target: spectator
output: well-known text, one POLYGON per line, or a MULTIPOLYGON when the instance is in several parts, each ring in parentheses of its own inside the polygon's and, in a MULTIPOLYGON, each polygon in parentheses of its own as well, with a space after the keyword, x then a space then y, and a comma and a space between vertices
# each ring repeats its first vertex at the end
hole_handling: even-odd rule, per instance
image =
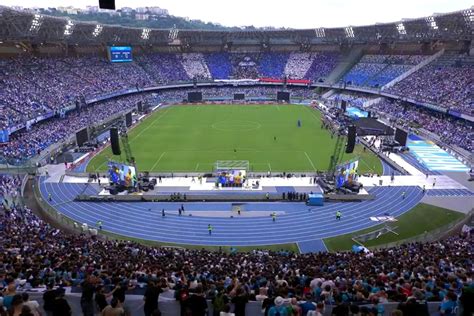
POLYGON ((72 315, 72 311, 65 297, 65 291, 63 288, 59 288, 55 291, 57 292, 53 305, 53 311, 52 315, 55 316, 65 316, 72 315))
POLYGON ((122 304, 118 299, 114 297, 111 301, 109 305, 106 306, 102 312, 101 316, 121 316, 125 315, 125 311, 122 306, 122 304))
POLYGON ((151 316, 154 310, 158 309, 158 299, 161 292, 162 294, 162 290, 161 288, 157 286, 156 282, 153 280, 148 281, 148 286, 145 293, 143 298, 145 302, 144 307, 145 316, 151 316))

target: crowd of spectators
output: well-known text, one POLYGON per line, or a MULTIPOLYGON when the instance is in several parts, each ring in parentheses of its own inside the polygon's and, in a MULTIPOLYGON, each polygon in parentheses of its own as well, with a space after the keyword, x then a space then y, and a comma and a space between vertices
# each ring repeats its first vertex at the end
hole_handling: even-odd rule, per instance
POLYGON ((444 107, 471 115, 474 115, 474 101, 472 97, 472 92, 474 89, 474 68, 472 64, 468 63, 462 63, 462 60, 468 56, 457 56, 447 63, 428 65, 415 72, 409 76, 388 89, 390 93, 402 95, 406 97, 421 101, 437 104, 444 107))
POLYGON ((374 97, 369 95, 369 96, 356 93, 345 92, 343 93, 336 93, 328 97, 328 100, 332 100, 336 102, 343 100, 348 102, 351 106, 362 108, 364 107, 365 103, 374 99, 374 97))
POLYGON ((185 53, 180 55, 181 63, 186 72, 188 77, 199 80, 210 79, 211 77, 209 70, 204 58, 203 54, 197 53, 185 53))
POLYGON ((327 77, 336 66, 341 54, 334 52, 297 53, 295 53, 290 54, 284 69, 284 74, 291 79, 302 79, 302 78, 316 81, 323 80, 327 77))
POLYGON ((229 53, 225 52, 217 52, 215 53, 211 53, 205 54, 205 58, 210 72, 212 76, 212 78, 217 79, 227 79, 231 77, 232 73, 232 66, 230 62, 229 53))
POLYGON ((364 86, 375 88, 383 86, 407 71, 414 66, 422 62, 427 57, 423 55, 368 55, 364 55, 360 60, 341 80, 351 85, 364 86))
POLYGON ((55 117, 31 126, 30 130, 25 129, 10 135, 10 141, 5 145, 0 148, 0 156, 7 159, 9 163, 14 164, 22 162, 25 159, 30 158, 38 154, 49 146, 65 139, 80 129, 104 120, 114 114, 118 113, 134 106, 136 106, 137 102, 144 98, 140 95, 130 96, 118 99, 114 99, 84 107, 79 111, 76 110, 69 113, 63 118, 55 117))
POLYGON ((284 74, 285 67, 287 63, 289 57, 288 53, 267 52, 262 54, 260 61, 259 68, 260 76, 266 78, 281 78, 284 74))
POLYGON ((260 53, 233 53, 229 54, 230 60, 232 67, 232 73, 231 78, 236 79, 256 79, 260 77, 259 70, 259 63, 261 55, 260 53))
MULTIPOLYGON (((422 307, 424 301, 440 302, 442 312, 449 314, 462 301, 465 308, 472 308, 474 284, 472 278, 473 268, 472 253, 473 237, 465 235, 425 244, 414 243, 367 253, 355 253, 351 252, 298 254, 283 252, 254 251, 250 253, 231 253, 196 250, 156 248, 130 242, 110 241, 87 235, 68 234, 49 225, 27 208, 1 208, 0 213, 1 238, 0 283, 4 306, 11 309, 19 307, 12 303, 20 292, 33 288, 47 289, 45 296, 51 295, 53 286, 65 287, 82 285, 83 299, 91 301, 95 292, 96 302, 101 302, 101 308, 107 307, 107 292, 120 303, 124 303, 126 290, 146 284, 157 292, 172 291, 183 309, 190 309, 195 315, 195 295, 212 300, 217 305, 218 296, 225 296, 224 303, 218 306, 224 310, 226 303, 234 302, 236 315, 243 315, 247 301, 260 301, 268 316, 283 307, 295 310, 296 315, 304 315, 318 306, 331 305, 343 315, 349 315, 349 309, 358 309, 358 305, 366 304, 378 315, 383 312, 383 302, 401 302, 400 309, 409 310, 412 303, 422 307), (299 314, 304 309, 305 313, 299 314)), ((51 309, 59 308, 52 299, 51 309)), ((81 299, 83 310, 87 304, 81 299)), ((64 308, 64 302, 60 302, 60 308, 64 308)), ((405 315, 421 315, 413 312, 405 315)))
POLYGON ((181 62, 180 62, 178 54, 166 53, 162 53, 158 54, 152 54, 138 55, 134 57, 135 61, 145 70, 147 74, 155 83, 162 84, 170 83, 172 82, 187 81, 191 79, 187 74, 181 62))
POLYGON ((391 101, 387 99, 382 99, 381 101, 372 105, 371 109, 388 115, 400 125, 409 128, 421 127, 440 136, 441 140, 447 144, 458 146, 468 151, 474 150, 473 139, 474 141, 474 127, 472 123, 459 119, 455 119, 451 116, 439 113, 433 111, 410 105, 403 105, 397 102, 391 101))
POLYGON ((3 175, 0 174, 0 203, 2 199, 2 197, 7 196, 16 197, 18 193, 18 189, 20 188, 21 184, 21 179, 19 176, 3 175))
POLYGON ((336 52, 320 52, 316 53, 313 53, 313 61, 311 65, 305 73, 304 78, 307 79, 317 81, 325 80, 325 79, 335 68, 340 58, 340 54, 336 52))
POLYGON ((267 52, 263 53, 185 53, 181 54, 159 53, 137 55, 134 62, 126 63, 110 63, 104 58, 95 56, 79 57, 49 57, 39 58, 31 56, 0 60, 0 127, 11 126, 66 107, 83 98, 89 98, 128 88, 142 87, 173 82, 207 79, 254 79, 263 77, 282 78, 285 74, 292 78, 299 79, 303 78, 316 79, 327 76, 336 64, 336 53, 294 53, 290 59, 288 53, 267 52), (300 62, 306 58, 305 64, 300 62))

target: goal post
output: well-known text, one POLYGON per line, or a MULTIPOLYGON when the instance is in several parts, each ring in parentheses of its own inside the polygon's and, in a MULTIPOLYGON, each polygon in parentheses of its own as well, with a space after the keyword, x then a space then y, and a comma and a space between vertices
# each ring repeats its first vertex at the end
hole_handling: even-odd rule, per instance
POLYGON ((231 170, 244 170, 248 172, 250 164, 248 160, 219 160, 215 162, 214 166, 214 170, 215 172, 219 172, 231 170))

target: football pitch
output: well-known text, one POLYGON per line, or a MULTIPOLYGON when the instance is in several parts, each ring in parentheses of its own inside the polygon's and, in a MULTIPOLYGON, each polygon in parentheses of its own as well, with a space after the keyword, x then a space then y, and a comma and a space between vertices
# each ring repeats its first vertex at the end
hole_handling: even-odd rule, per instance
MULTIPOLYGON (((303 105, 177 105, 157 110, 151 115, 128 133, 130 147, 137 164, 138 171, 163 172, 212 172, 217 160, 245 160, 250 162, 250 171, 261 172, 312 172, 318 170, 327 170, 336 141, 327 130, 321 128, 320 112, 303 105), (297 126, 298 119, 302 121, 302 127, 297 126)), ((359 173, 367 172, 382 173, 381 161, 369 151, 363 151, 361 146, 357 145, 353 154, 344 154, 343 162, 359 156, 359 173)), ((107 160, 125 161, 123 148, 121 156, 113 156, 109 146, 92 159, 87 166, 87 172, 107 171, 107 160)))

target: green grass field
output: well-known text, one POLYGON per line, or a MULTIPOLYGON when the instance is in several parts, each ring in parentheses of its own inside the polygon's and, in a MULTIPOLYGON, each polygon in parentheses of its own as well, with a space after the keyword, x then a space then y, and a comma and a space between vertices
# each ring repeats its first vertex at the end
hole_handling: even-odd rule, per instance
MULTIPOLYGON (((320 113, 306 106, 294 105, 191 105, 193 106, 181 105, 158 110, 139 125, 129 132, 129 140, 132 153, 136 160, 138 171, 165 172, 211 172, 216 160, 249 160, 251 171, 304 171, 327 170, 329 163, 329 159, 334 149, 335 141, 327 130, 321 128, 320 113), (302 127, 297 127, 297 119, 302 120, 302 127)), ((360 158, 359 171, 382 173, 382 167, 379 159, 369 151, 363 152, 361 147, 357 146, 354 153, 343 157, 344 162, 356 156, 360 158)), ((123 161, 125 157, 122 149, 122 156, 112 156, 110 147, 104 150, 90 161, 87 168, 87 172, 105 171, 108 159, 123 161)))
MULTIPOLYGON (((459 220, 464 217, 464 214, 443 208, 421 203, 406 213, 397 218, 399 220, 392 225, 397 227, 396 231, 399 235, 388 233, 383 235, 379 238, 368 241, 365 246, 369 247, 387 244, 393 242, 399 241, 417 236, 436 229, 455 221, 459 220)), ((378 225, 373 227, 348 234, 324 239, 325 244, 329 251, 349 250, 356 243, 351 239, 355 236, 374 231, 382 227, 382 225, 378 225)))

